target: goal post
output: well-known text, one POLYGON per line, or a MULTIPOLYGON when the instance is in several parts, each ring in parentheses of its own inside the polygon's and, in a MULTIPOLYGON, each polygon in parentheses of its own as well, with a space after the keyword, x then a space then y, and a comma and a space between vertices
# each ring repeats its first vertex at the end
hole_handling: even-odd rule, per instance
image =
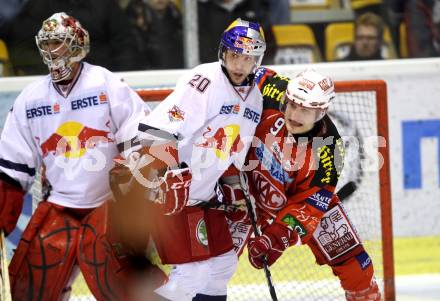
POLYGON ((365 91, 369 91, 375 94, 377 136, 385 139, 386 146, 382 147, 378 147, 378 151, 383 159, 383 164, 379 171, 379 188, 381 224, 381 228, 383 268, 383 295, 384 300, 395 300, 395 283, 393 245, 392 216, 391 181, 390 171, 389 140, 388 117, 387 94, 387 87, 385 81, 381 80, 359 80, 355 81, 340 81, 335 82, 335 87, 336 93, 353 93, 365 91))
MULTIPOLYGON (((357 229, 366 249, 373 261, 377 279, 385 301, 395 301, 392 217, 390 177, 387 94, 386 83, 381 80, 356 80, 352 81, 335 81, 335 87, 337 96, 328 113, 337 126, 344 141, 346 149, 345 165, 337 189, 350 182, 356 183, 356 189, 343 203, 357 229)), ((271 269, 279 299, 294 300, 344 300, 342 289, 328 267, 314 265, 314 259, 308 251, 300 250, 308 247, 290 248, 271 269)), ((240 259, 238 271, 231 281, 228 298, 232 300, 269 300, 264 278, 263 272, 252 269, 247 261, 247 254, 243 254, 240 259)), ((139 89, 138 93, 144 101, 150 102, 161 101, 171 93, 173 89, 139 89)))

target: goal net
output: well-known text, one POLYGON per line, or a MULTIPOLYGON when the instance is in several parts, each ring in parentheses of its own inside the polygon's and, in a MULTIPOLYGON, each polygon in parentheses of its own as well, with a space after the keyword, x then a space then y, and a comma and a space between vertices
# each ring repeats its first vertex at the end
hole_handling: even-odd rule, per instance
MULTIPOLYGON (((345 196, 343 203, 362 240, 374 264, 376 277, 385 300, 395 300, 393 263, 391 207, 388 144, 388 124, 386 90, 385 82, 377 80, 370 81, 347 81, 335 83, 337 96, 330 109, 329 114, 339 130, 346 148, 345 163, 337 189, 345 196)), ((328 266, 318 266, 311 252, 307 246, 289 248, 277 262, 270 268, 279 300, 345 300, 344 293, 337 279, 328 266)), ((237 272, 230 282, 228 290, 228 300, 241 301, 271 300, 264 272, 249 266, 246 251, 240 258, 237 272)), ((168 89, 138 90, 139 95, 147 102, 160 101, 173 91, 168 89)))

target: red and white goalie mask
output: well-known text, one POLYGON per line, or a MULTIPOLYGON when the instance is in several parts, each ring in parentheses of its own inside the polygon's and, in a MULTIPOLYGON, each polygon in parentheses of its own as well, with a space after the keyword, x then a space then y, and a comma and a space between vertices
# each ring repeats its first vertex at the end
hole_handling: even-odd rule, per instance
POLYGON ((72 73, 72 66, 76 63, 81 61, 87 54, 90 48, 90 44, 88 31, 82 27, 79 21, 63 12, 54 14, 43 22, 42 26, 35 38, 37 46, 45 64, 47 65, 53 81, 56 82, 62 81, 70 78, 72 73))

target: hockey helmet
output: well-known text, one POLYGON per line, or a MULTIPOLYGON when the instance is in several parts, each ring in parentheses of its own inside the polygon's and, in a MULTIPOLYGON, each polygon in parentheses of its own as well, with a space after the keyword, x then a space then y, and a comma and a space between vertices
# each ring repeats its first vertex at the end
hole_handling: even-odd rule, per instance
POLYGON ((244 54, 254 56, 256 57, 256 68, 260 66, 263 58, 266 47, 266 44, 263 29, 258 23, 246 21, 239 18, 232 22, 229 26, 222 34, 218 54, 220 62, 225 66, 224 57, 224 52, 228 49, 240 54, 244 54))
POLYGON ((326 111, 335 97, 335 93, 333 81, 328 77, 319 73, 312 69, 307 69, 289 81, 284 97, 285 98, 281 103, 281 109, 284 113, 287 102, 293 102, 303 107, 310 109, 319 109, 320 113, 317 117, 317 121, 321 119, 325 115, 326 111))
POLYGON ((90 47, 90 43, 88 31, 82 27, 79 21, 63 12, 54 14, 43 22, 42 26, 35 37, 37 46, 45 64, 48 66, 51 76, 54 82, 58 82, 67 79, 71 74, 73 64, 82 60, 88 54, 90 47), (56 49, 52 49, 48 46, 50 41, 54 41, 60 43, 56 49))

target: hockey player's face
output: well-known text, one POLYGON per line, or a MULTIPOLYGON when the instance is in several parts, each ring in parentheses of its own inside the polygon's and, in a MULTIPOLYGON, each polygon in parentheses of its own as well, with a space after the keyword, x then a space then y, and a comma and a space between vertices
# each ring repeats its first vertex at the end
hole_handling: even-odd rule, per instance
POLYGON ((292 101, 288 101, 285 112, 285 121, 286 127, 289 133, 294 134, 302 134, 307 132, 312 129, 319 113, 321 113, 316 109, 312 109, 301 106, 292 101))
POLYGON ((244 81, 251 72, 255 66, 256 62, 256 58, 253 56, 241 54, 228 50, 227 50, 225 54, 225 59, 226 69, 231 80, 234 84, 239 85, 244 81))

